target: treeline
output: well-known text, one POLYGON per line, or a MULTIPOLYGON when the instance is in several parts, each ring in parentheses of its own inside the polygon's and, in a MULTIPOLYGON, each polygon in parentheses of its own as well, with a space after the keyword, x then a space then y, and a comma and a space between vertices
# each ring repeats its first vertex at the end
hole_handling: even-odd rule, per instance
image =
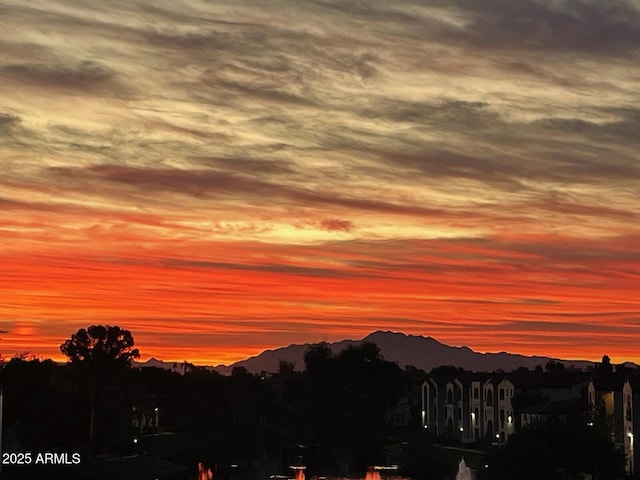
MULTIPOLYGON (((187 468, 186 478, 193 479, 199 462, 212 469, 214 478, 233 480, 264 478, 277 473, 293 476, 290 466, 304 463, 308 479, 314 475, 362 475, 369 465, 399 463, 401 474, 417 480, 438 480, 455 478, 455 466, 461 454, 447 438, 432 438, 421 426, 421 385, 427 377, 426 372, 386 361, 374 343, 351 346, 335 355, 325 343, 312 346, 305 353, 303 372, 283 359, 276 374, 252 374, 238 366, 229 377, 185 363, 175 371, 156 368, 132 368, 131 360, 138 356, 130 333, 117 327, 94 326, 76 333, 60 347, 71 361, 61 365, 49 360, 19 356, 2 363, 4 452, 81 452, 85 468, 101 457, 162 459, 187 468), (404 398, 410 424, 395 427, 390 417, 404 398)), ((625 458, 612 440, 610 427, 603 412, 596 412, 594 422, 549 423, 521 429, 500 449, 479 443, 473 447, 484 451, 477 479, 577 478, 579 472, 594 472, 594 478, 613 479, 623 474, 625 458)), ((72 477, 71 470, 58 470, 60 477, 48 475, 37 478, 112 478, 101 474, 98 469, 84 468, 92 475, 72 477)), ((431 370, 430 375, 457 376, 467 372, 456 367, 444 366, 431 370)), ((593 372, 612 376, 614 368, 604 360, 593 372)), ((25 478, 26 470, 6 469, 2 478, 25 478)), ((544 369, 551 372, 564 368, 550 362, 544 369)))
MULTIPOLYGON (((310 472, 329 474, 363 472, 367 466, 385 462, 385 446, 394 441, 399 429, 389 427, 389 413, 402 393, 420 386, 419 371, 400 369, 395 363, 384 361, 376 344, 366 343, 335 354, 324 343, 310 347, 305 356, 305 371, 296 371, 293 364, 281 360, 279 371, 272 375, 255 375, 236 367, 229 377, 193 365, 178 372, 155 368, 108 368, 109 362, 93 368, 90 354, 63 366, 49 360, 17 357, 5 362, 3 370, 5 451, 81 451, 85 459, 108 453, 125 456, 144 453, 184 465, 195 466, 199 461, 211 466, 222 476, 251 477, 290 472, 288 466, 302 461, 310 472)), ((419 422, 419 412, 414 411, 414 421, 419 422)))

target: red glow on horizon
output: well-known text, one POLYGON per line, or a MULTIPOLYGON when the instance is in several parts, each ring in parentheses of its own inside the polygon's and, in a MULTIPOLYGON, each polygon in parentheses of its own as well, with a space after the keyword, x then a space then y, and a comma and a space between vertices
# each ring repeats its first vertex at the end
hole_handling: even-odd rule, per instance
POLYGON ((359 338, 379 329, 429 336, 451 345, 466 345, 479 352, 499 351, 566 358, 597 360, 604 354, 626 360, 640 360, 633 339, 636 326, 628 322, 636 307, 639 264, 594 257, 588 270, 572 262, 543 263, 540 255, 495 246, 433 242, 408 242, 403 251, 393 247, 394 257, 387 256, 389 245, 372 243, 363 248, 346 245, 308 246, 262 245, 258 243, 148 247, 134 255, 115 250, 108 254, 90 250, 75 250, 73 258, 65 251, 44 253, 18 252, 0 256, 0 288, 6 300, 0 305, 4 352, 29 352, 61 360, 58 346, 76 330, 97 323, 117 325, 132 331, 143 360, 152 356, 169 361, 188 360, 197 364, 227 364, 288 344, 359 338))

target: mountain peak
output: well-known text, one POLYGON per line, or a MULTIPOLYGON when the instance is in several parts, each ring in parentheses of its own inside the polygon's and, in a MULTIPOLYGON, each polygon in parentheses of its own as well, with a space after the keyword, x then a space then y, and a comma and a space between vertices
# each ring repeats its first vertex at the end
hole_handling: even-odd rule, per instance
MULTIPOLYGON (((331 343, 325 342, 335 354, 350 345, 358 345, 364 342, 372 342, 377 344, 385 360, 396 362, 402 367, 409 365, 428 371, 435 367, 443 365, 451 365, 474 371, 494 371, 500 369, 510 371, 520 367, 534 368, 538 365, 544 365, 551 358, 541 357, 529 357, 515 354, 495 353, 477 353, 466 345, 458 346, 446 345, 429 336, 414 335, 386 330, 377 330, 370 333, 360 340, 344 340, 331 343)), ((229 373, 234 366, 244 366, 249 372, 256 373, 263 371, 277 372, 281 359, 294 363, 297 370, 304 370, 304 353, 310 344, 296 344, 272 350, 267 350, 256 356, 223 368, 215 368, 221 373, 229 373)), ((591 362, 577 361, 563 361, 568 365, 584 368, 591 365, 591 362)))
MULTIPOLYGON (((444 344, 429 336, 414 335, 391 331, 377 330, 358 340, 344 340, 336 342, 324 342, 335 354, 351 345, 359 345, 366 341, 377 344, 383 357, 387 360, 395 362, 402 367, 409 365, 427 371, 442 365, 451 365, 473 371, 492 371, 501 370, 510 371, 520 367, 534 368, 538 365, 544 366, 549 360, 560 361, 566 365, 581 368, 589 368, 593 362, 583 361, 559 360, 541 356, 533 357, 503 352, 497 353, 479 353, 466 346, 452 346, 444 344)), ((296 370, 304 370, 304 355, 310 344, 294 344, 287 346, 264 351, 258 355, 226 366, 209 367, 223 374, 230 374, 234 367, 241 366, 251 373, 268 372, 278 372, 280 360, 294 363, 296 370)), ((137 366, 159 367, 173 369, 173 363, 165 362, 152 357, 137 366)))

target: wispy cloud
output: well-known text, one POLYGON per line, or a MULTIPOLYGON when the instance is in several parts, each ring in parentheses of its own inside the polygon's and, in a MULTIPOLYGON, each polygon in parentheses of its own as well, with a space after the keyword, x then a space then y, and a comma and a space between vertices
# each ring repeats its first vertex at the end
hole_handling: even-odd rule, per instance
POLYGON ((473 326, 475 346, 487 350, 507 346, 527 352, 600 356, 597 343, 574 349, 571 332, 598 333, 598 322, 608 321, 611 335, 598 334, 602 347, 630 352, 640 312, 630 299, 638 286, 639 142, 640 9, 635 1, 558 0, 412 1, 277 0, 266 6, 245 0, 215 3, 193 0, 157 6, 138 1, 102 3, 7 0, 0 7, 5 26, 0 35, 0 266, 11 275, 0 281, 0 293, 11 300, 0 306, 0 323, 22 333, 2 339, 6 348, 24 349, 26 338, 43 351, 89 320, 130 322, 155 354, 206 356, 205 341, 225 344, 225 360, 285 342, 359 335, 379 326, 438 336, 453 342, 473 326), (184 349, 171 348, 167 332, 179 324, 200 334, 184 334, 184 349), (234 342, 223 343, 225 333, 234 332, 234 342))

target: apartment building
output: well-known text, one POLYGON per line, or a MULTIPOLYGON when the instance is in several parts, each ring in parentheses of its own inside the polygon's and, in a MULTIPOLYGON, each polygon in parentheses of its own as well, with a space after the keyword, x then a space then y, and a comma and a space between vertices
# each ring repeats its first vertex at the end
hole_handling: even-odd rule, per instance
POLYGON ((589 374, 569 372, 516 372, 508 374, 502 373, 494 374, 472 373, 453 376, 436 376, 428 378, 423 384, 423 401, 422 416, 423 426, 436 436, 444 436, 465 443, 478 441, 505 442, 515 433, 522 423, 522 418, 513 405, 513 399, 518 396, 527 405, 583 399, 593 405, 596 397, 596 392, 589 374))

